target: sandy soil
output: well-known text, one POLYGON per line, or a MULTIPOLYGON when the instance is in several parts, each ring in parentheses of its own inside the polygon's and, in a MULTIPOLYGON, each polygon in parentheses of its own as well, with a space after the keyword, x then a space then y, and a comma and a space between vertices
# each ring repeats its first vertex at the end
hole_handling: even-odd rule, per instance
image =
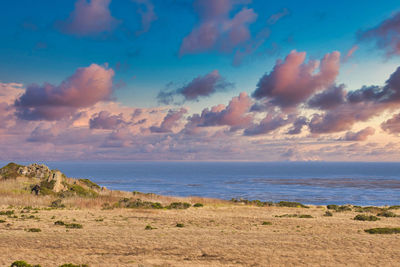
MULTIPOLYGON (((44 266, 57 266, 64 263, 87 264, 91 266, 400 266, 400 234, 384 235, 373 235, 363 232, 364 229, 376 227, 400 227, 400 218, 382 218, 378 221, 366 222, 352 220, 357 212, 333 212, 333 217, 324 217, 326 207, 297 208, 259 207, 228 204, 217 204, 183 210, 159 210, 125 209, 102 210, 97 208, 76 210, 64 209, 31 211, 23 215, 36 217, 25 219, 21 218, 21 209, 13 208, 18 218, 0 217, 7 222, 0 223, 0 266, 9 266, 14 260, 24 260, 32 264, 40 264, 44 266), (63 226, 53 225, 58 219, 68 223, 78 223, 83 225, 83 229, 67 229, 63 226), (315 218, 280 218, 275 216, 285 214, 310 214, 315 218), (41 232, 27 232, 28 228, 40 228, 41 232), (157 229, 145 230, 146 225, 150 225, 157 229), (176 223, 184 223, 184 228, 176 227, 176 223), (263 221, 271 222, 271 225, 262 225, 263 221)), ((5 205, 0 210, 8 210, 5 205)))

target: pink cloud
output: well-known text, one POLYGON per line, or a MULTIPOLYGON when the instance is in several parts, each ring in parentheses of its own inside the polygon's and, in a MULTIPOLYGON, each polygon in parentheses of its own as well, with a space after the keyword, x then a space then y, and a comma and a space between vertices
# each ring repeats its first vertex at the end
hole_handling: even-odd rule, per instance
POLYGON ((235 97, 229 102, 228 107, 222 104, 215 106, 210 109, 207 108, 202 111, 201 115, 195 114, 190 117, 185 129, 189 133, 196 132, 197 127, 224 126, 229 126, 231 131, 241 129, 249 125, 253 119, 253 115, 249 113, 250 108, 252 104, 251 98, 244 91, 237 97, 235 97))
POLYGON ((161 91, 157 97, 160 103, 168 104, 173 101, 174 96, 179 95, 183 96, 185 101, 193 101, 197 100, 202 97, 210 96, 218 91, 222 91, 228 88, 233 86, 233 84, 226 82, 224 78, 219 74, 218 70, 215 70, 203 76, 199 76, 195 78, 189 83, 182 87, 174 91, 169 92, 161 91))
POLYGON ((78 109, 91 106, 100 101, 110 100, 112 92, 112 79, 114 75, 114 71, 105 67, 93 64, 88 67, 77 69, 75 73, 57 86, 47 83, 41 86, 34 84, 28 86, 24 94, 15 101, 15 105, 17 109, 17 116, 22 119, 29 120, 55 120, 69 116, 76 112, 78 109))
POLYGON ((400 55, 400 12, 397 12, 389 18, 383 21, 376 26, 370 29, 363 31, 358 32, 358 39, 361 41, 370 41, 375 42, 377 47, 386 51, 387 56, 394 55, 400 55))
POLYGON ((246 129, 245 128, 244 135, 247 136, 252 136, 266 134, 278 129, 283 126, 287 125, 293 121, 293 116, 290 116, 286 117, 282 114, 270 114, 268 113, 264 119, 259 122, 261 123, 255 124, 253 125, 246 129))
POLYGON ((185 108, 182 108, 178 110, 169 110, 168 114, 165 116, 159 127, 158 126, 154 126, 150 127, 150 131, 154 133, 165 133, 172 132, 173 128, 179 125, 179 121, 184 117, 182 116, 188 112, 185 108))
POLYGON ((194 4, 195 11, 199 14, 200 20, 199 25, 193 29, 191 33, 184 38, 181 45, 179 53, 181 55, 203 52, 209 50, 226 51, 230 51, 237 46, 247 41, 250 37, 249 25, 257 19, 257 15, 253 9, 243 8, 231 18, 229 13, 234 5, 244 2, 228 0, 197 0, 194 4))
POLYGON ((95 35, 106 32, 111 32, 117 25, 120 22, 113 17, 112 17, 110 12, 109 7, 111 0, 89 0, 89 2, 86 0, 77 0, 75 4, 75 8, 66 21, 61 21, 57 22, 57 25, 63 32, 74 35, 81 36, 95 35))
POLYGON ((253 97, 260 99, 266 99, 272 103, 283 108, 294 107, 308 99, 313 94, 328 87, 333 84, 339 72, 340 57, 340 53, 336 51, 325 55, 321 62, 317 61, 310 61, 305 64, 306 52, 300 52, 292 51, 285 59, 284 61, 278 60, 274 68, 270 73, 263 76, 258 83, 256 89, 253 93, 253 97), (318 68, 319 72, 315 73, 318 68))
POLYGON ((343 62, 347 62, 359 48, 359 46, 358 45, 354 45, 346 54, 343 60, 343 62))
POLYGON ((387 120, 381 124, 381 128, 385 131, 394 134, 399 134, 400 132, 400 114, 394 114, 393 117, 387 120))
POLYGON ((374 134, 375 133, 375 129, 371 127, 366 127, 366 128, 361 130, 357 132, 347 132, 344 138, 344 140, 349 141, 366 141, 369 136, 374 134))
POLYGON ((339 105, 343 104, 345 102, 347 93, 344 89, 345 89, 345 84, 340 84, 342 85, 333 85, 328 88, 320 93, 313 95, 311 99, 307 103, 309 107, 324 110, 328 110, 336 107, 339 105))
POLYGON ((112 115, 110 112, 106 111, 101 111, 100 113, 96 113, 96 114, 92 116, 89 122, 90 129, 108 129, 106 130, 115 129, 121 125, 125 125, 128 123, 124 120, 122 112, 121 114, 116 115, 112 115))

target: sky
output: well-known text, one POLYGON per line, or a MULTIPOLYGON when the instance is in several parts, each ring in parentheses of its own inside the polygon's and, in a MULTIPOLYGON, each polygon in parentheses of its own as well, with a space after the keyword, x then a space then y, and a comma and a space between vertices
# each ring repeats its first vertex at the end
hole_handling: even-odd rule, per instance
POLYGON ((0 12, 0 150, 0 161, 117 160, 282 161, 400 161, 400 41, 400 2, 392 0, 382 1, 333 1, 185 0, 16 0, 2 2, 0 12))

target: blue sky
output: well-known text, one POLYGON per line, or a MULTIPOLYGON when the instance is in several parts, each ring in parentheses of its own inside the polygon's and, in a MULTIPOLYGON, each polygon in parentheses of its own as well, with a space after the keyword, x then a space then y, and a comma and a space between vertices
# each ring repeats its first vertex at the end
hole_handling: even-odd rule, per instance
MULTIPOLYGON (((346 93, 359 89, 364 85, 382 86, 398 66, 399 55, 388 53, 387 48, 375 45, 375 41, 361 41, 360 34, 372 29, 379 31, 379 24, 396 16, 400 9, 400 2, 392 0, 378 2, 374 1, 301 1, 219 0, 214 2, 207 0, 63 0, 18 0, 2 2, 0 14, 0 82, 5 85, 16 83, 27 92, 36 84, 40 87, 47 82, 56 88, 81 68, 87 68, 94 64, 113 71, 111 94, 105 96, 113 103, 133 110, 140 108, 146 109, 171 110, 187 109, 186 119, 195 114, 201 114, 204 109, 222 104, 226 105, 242 92, 252 95, 260 79, 272 73, 278 59, 284 60, 293 50, 306 53, 304 64, 312 60, 323 61, 324 56, 337 50, 341 54, 340 69, 324 90, 334 84, 346 84, 346 93), (210 21, 217 24, 219 33, 217 41, 210 47, 204 48, 199 43, 199 50, 181 53, 185 40, 191 37, 196 38, 196 31, 210 21), (193 101, 186 99, 184 92, 197 77, 205 81, 214 70, 218 71, 218 80, 234 84, 223 89, 210 88, 205 95, 197 95, 193 101), (79 5, 91 8, 97 3, 104 12, 99 16, 84 14, 89 9, 82 9, 81 20, 73 21, 74 14, 78 14, 79 5), (160 91, 170 92, 176 102, 166 106, 157 97, 160 91), (237 38, 245 38, 229 49, 222 48, 230 34, 238 34, 237 38), (235 16, 245 10, 250 11, 239 25, 229 26, 235 16), (239 63, 235 65, 235 54, 249 49, 239 63), (212 15, 219 3, 225 10, 223 15, 212 15), (355 52, 347 58, 346 54, 353 48, 355 52), (79 32, 86 27, 91 27, 87 33, 79 32), (240 30, 236 33, 231 32, 236 26, 240 30), (79 23, 75 29, 73 23, 79 23), (243 31, 249 30, 248 36, 243 31), (143 22, 146 17, 149 21, 143 22)), ((286 119, 304 114, 312 115, 312 111, 303 108, 305 101, 296 106, 296 115, 290 114, 281 106, 274 106, 275 111, 281 109, 286 119)), ((100 113, 99 101, 91 103, 96 107, 80 104, 75 105, 78 109, 68 115, 75 117, 79 113, 92 111, 100 113)), ((39 127, 37 123, 58 123, 47 118, 30 123, 31 131, 39 127)), ((253 129, 266 113, 254 114, 253 129)), ((250 100, 257 102, 275 102, 270 93, 267 98, 250 100)), ((387 117, 389 113, 398 110, 392 106, 378 114, 387 117)), ((344 130, 363 130, 356 122, 344 130)), ((379 42, 383 37, 377 33, 374 38, 379 42)), ((117 115, 115 108, 110 110, 111 115, 117 115)), ((17 125, 22 118, 13 118, 17 125)), ((73 125, 83 125, 74 120, 73 125)), ((331 141, 342 137, 334 136, 331 141)), ((321 92, 321 87, 313 92, 321 92)), ((29 106, 30 111, 36 107, 29 106)), ((397 31, 393 28, 390 34, 397 31)), ((363 119, 360 125, 367 122, 363 119)))

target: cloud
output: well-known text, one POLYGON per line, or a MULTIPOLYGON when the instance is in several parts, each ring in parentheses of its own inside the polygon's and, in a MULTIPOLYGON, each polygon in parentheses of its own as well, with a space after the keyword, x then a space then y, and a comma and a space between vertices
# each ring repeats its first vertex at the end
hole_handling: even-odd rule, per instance
POLYGON ((359 46, 358 45, 354 45, 347 53, 343 59, 343 62, 347 62, 359 48, 359 46))
POLYGON ((400 12, 397 12, 387 19, 383 21, 376 26, 367 30, 361 31, 358 32, 358 40, 366 42, 366 41, 370 41, 374 42, 377 47, 386 51, 386 56, 395 55, 400 55, 400 12))
POLYGON ((341 85, 333 85, 331 86, 326 90, 320 93, 314 95, 307 103, 310 108, 313 108, 323 110, 328 110, 336 107, 344 103, 346 99, 346 96, 347 92, 343 90, 345 89, 345 85, 343 84, 339 84, 341 85))
POLYGON ((183 39, 179 52, 180 56, 212 50, 222 51, 225 52, 230 51, 240 44, 241 44, 250 39, 251 35, 249 29, 249 25, 257 19, 257 14, 251 9, 244 7, 231 18, 230 13, 234 5, 244 3, 244 1, 222 0, 196 0, 194 3, 194 10, 198 13, 200 20, 199 25, 192 30, 192 32, 183 39))
POLYGON ((157 17, 154 10, 154 6, 151 0, 131 0, 134 2, 138 4, 139 6, 137 11, 141 17, 142 30, 137 31, 137 35, 139 35, 148 31, 149 31, 151 25, 153 21, 154 21, 158 18, 157 17))
POLYGON ((109 5, 112 0, 89 0, 89 2, 86 0, 77 0, 75 4, 75 8, 69 16, 66 21, 59 21, 55 24, 62 32, 73 35, 80 36, 91 36, 100 34, 106 32, 111 32, 119 23, 119 21, 112 17, 109 9, 109 5))
POLYGON ((197 127, 224 126, 229 126, 231 131, 234 131, 245 127, 249 125, 253 119, 253 115, 249 113, 249 110, 252 105, 252 101, 250 97, 244 91, 237 97, 235 97, 229 102, 228 107, 222 104, 215 106, 210 109, 207 108, 202 111, 201 115, 195 114, 188 119, 189 121, 184 129, 190 133, 195 132, 196 128, 197 127))
POLYGON ((393 115, 393 117, 387 120, 381 124, 381 127, 383 130, 392 134, 399 134, 400 132, 400 113, 398 114, 393 115))
POLYGON ((304 126, 306 126, 308 122, 308 119, 306 117, 302 116, 298 118, 297 118, 294 122, 292 127, 288 130, 287 134, 291 135, 295 135, 300 134, 304 126))
POLYGON ((289 15, 290 13, 288 9, 287 8, 283 8, 280 12, 273 14, 268 18, 267 23, 271 25, 275 24, 281 19, 284 17, 289 15))
POLYGON ((114 75, 114 71, 105 67, 93 64, 85 68, 78 68, 74 74, 66 79, 58 86, 46 83, 41 86, 34 84, 28 86, 24 94, 15 101, 15 106, 17 110, 17 116, 22 119, 27 120, 55 120, 67 117, 75 113, 78 109, 91 106, 100 101, 105 101, 110 99, 112 92, 112 79, 114 75))
POLYGON ((94 114, 91 118, 89 122, 90 129, 104 129, 108 130, 115 129, 122 125, 127 125, 128 123, 124 120, 122 112, 118 115, 111 115, 111 113, 107 111, 101 111, 101 112, 94 114))
POLYGON ((244 135, 247 136, 252 136, 266 134, 278 129, 279 128, 288 124, 293 121, 293 117, 292 116, 286 117, 282 114, 267 114, 265 118, 261 120, 259 124, 255 124, 246 129, 245 128, 244 135))
POLYGON ((233 86, 233 84, 228 82, 219 74, 218 70, 215 70, 203 76, 199 76, 195 78, 189 83, 182 87, 174 91, 161 91, 157 97, 160 103, 169 104, 173 101, 174 96, 179 95, 183 96, 185 101, 197 101, 201 97, 206 97, 211 95, 219 91, 222 91, 233 86))
POLYGON ((328 87, 333 84, 339 72, 340 57, 340 53, 336 51, 325 55, 321 62, 317 61, 310 61, 305 64, 306 53, 293 50, 285 59, 284 61, 278 60, 272 71, 268 74, 265 74, 258 82, 257 87, 252 96, 258 99, 267 99, 273 104, 283 108, 295 107, 309 98, 313 94, 328 87), (319 73, 315 72, 319 67, 319 73))
POLYGON ((344 140, 349 141, 366 141, 368 137, 368 136, 372 135, 375 133, 375 129, 371 127, 366 127, 366 128, 361 130, 357 132, 347 132, 344 138, 344 140))
POLYGON ((179 121, 182 119, 183 115, 187 113, 187 110, 184 108, 182 108, 178 110, 169 110, 168 114, 165 116, 160 126, 154 126, 150 127, 150 131, 154 133, 165 133, 172 132, 173 128, 179 125, 179 121))
POLYGON ((364 122, 377 115, 385 109, 385 105, 380 104, 360 102, 361 103, 347 103, 340 105, 335 108, 330 110, 323 114, 314 114, 311 119, 309 126, 311 132, 319 134, 324 133, 331 133, 343 131, 351 129, 354 124, 358 122, 364 122))

